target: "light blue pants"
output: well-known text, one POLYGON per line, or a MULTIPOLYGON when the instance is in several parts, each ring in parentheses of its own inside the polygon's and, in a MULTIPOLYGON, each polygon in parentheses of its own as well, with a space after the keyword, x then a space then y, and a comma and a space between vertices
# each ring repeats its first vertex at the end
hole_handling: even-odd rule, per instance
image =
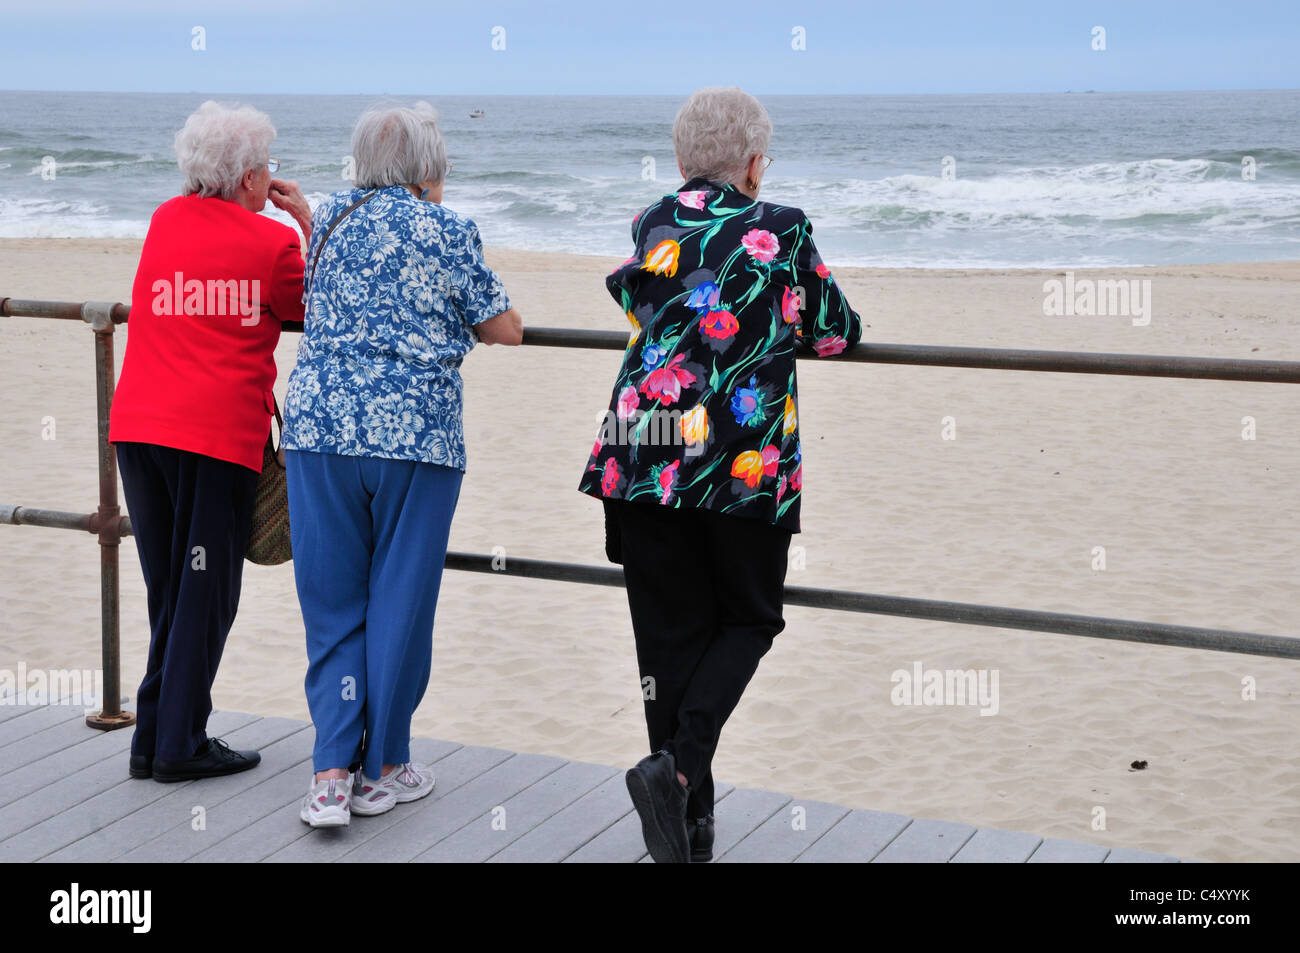
POLYGON ((430 674, 434 617, 451 524, 463 476, 460 470, 428 463, 288 450, 286 456, 294 571, 306 633, 308 661, 305 689, 316 736, 313 758, 315 771, 362 766, 367 777, 380 778, 383 765, 409 762, 411 719, 425 692, 430 674))

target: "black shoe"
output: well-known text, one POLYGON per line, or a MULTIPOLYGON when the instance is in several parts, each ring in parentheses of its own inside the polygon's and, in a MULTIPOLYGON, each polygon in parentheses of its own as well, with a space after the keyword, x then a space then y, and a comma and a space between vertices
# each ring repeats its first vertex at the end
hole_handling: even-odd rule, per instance
POLYGON ((687 818, 687 828, 690 839, 692 863, 706 863, 711 861, 713 857, 714 829, 714 818, 712 814, 706 817, 697 819, 687 818))
POLYGON ((260 754, 256 751, 233 751, 222 739, 210 739, 197 755, 189 760, 172 762, 156 759, 153 765, 153 779, 165 783, 229 775, 250 769, 260 763, 260 754))
POLYGON ((131 754, 129 762, 129 777, 136 779, 147 779, 152 777, 152 767, 153 757, 149 755, 139 755, 131 754))
POLYGON ((690 863, 690 842, 687 832, 685 815, 688 791, 677 779, 677 771, 673 756, 665 750, 660 750, 644 759, 626 773, 625 780, 633 803, 641 819, 645 844, 655 863, 690 863))

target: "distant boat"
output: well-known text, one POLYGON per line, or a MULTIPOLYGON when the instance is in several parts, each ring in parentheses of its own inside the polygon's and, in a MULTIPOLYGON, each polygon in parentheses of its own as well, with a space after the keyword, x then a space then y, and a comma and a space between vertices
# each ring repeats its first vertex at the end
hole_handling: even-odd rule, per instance
POLYGON ((473 119, 484 118, 486 113, 481 109, 475 109, 469 113, 469 118, 473 119))

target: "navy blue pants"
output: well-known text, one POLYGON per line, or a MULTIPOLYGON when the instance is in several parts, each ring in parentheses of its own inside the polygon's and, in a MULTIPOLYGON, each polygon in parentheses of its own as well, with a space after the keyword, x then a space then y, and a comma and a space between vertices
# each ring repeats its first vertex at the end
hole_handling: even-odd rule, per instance
POLYGON ((361 766, 368 778, 379 779, 383 765, 410 762, 411 719, 425 692, 430 674, 434 618, 449 536, 463 474, 457 469, 421 462, 288 450, 286 456, 295 578, 306 631, 308 662, 305 690, 316 733, 313 761, 315 771, 361 766))
POLYGON ((245 553, 250 532, 257 474, 247 467, 194 453, 156 445, 130 442, 116 444, 119 471, 146 586, 151 635, 146 671, 137 694, 132 753, 170 761, 189 760, 207 743, 206 724, 211 711, 211 689, 238 606, 245 553))
POLYGON ((610 505, 610 515, 617 521, 627 593, 640 671, 650 751, 669 750, 691 787, 687 809, 688 818, 700 818, 713 813, 714 783, 711 766, 722 729, 776 636, 783 630, 784 585, 791 532, 765 522, 698 509, 619 501, 610 505))

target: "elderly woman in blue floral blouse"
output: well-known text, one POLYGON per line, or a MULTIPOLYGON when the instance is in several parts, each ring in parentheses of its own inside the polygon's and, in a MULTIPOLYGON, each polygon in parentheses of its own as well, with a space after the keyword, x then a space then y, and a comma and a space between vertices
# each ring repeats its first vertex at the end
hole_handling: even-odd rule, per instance
POLYGON ((299 816, 313 827, 345 825, 353 814, 374 815, 429 794, 435 782, 430 767, 410 761, 410 724, 430 677, 435 610, 451 524, 466 463, 459 366, 476 342, 519 345, 523 326, 497 275, 486 265, 476 223, 442 205, 444 179, 450 168, 436 114, 427 103, 366 111, 354 129, 352 145, 357 187, 326 198, 315 210, 307 268, 305 329, 286 397, 284 438, 296 583, 306 629, 309 664, 305 688, 315 729, 314 774, 299 816))
POLYGON ((623 561, 652 754, 626 773, 649 853, 658 862, 706 861, 712 857, 714 785, 710 767, 721 731, 774 637, 783 629, 783 589, 790 538, 798 530, 804 476, 797 410, 796 348, 827 358, 858 342, 861 324, 811 242, 812 225, 801 210, 757 201, 772 126, 762 104, 739 88, 712 88, 695 91, 676 116, 672 134, 684 185, 643 211, 632 224, 635 253, 607 278, 608 289, 632 323, 632 336, 596 443, 579 489, 606 502, 611 557, 623 561))

